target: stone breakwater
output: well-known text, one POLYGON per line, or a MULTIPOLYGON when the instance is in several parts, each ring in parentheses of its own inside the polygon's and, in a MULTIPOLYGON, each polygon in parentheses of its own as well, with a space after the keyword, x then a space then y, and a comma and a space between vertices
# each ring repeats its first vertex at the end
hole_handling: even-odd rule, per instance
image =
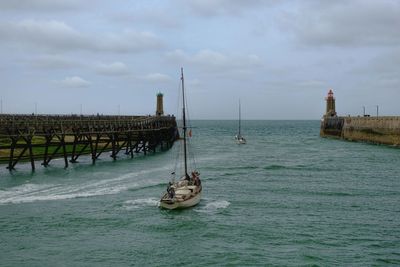
POLYGON ((370 143, 400 146, 400 116, 365 117, 338 117, 324 117, 321 122, 320 135, 322 137, 333 137, 353 141, 370 142, 370 143))

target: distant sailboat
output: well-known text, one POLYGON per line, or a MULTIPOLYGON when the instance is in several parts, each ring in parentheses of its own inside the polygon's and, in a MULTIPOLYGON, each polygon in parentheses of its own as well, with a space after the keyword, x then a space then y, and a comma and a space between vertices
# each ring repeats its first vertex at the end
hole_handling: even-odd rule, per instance
MULTIPOLYGON (((197 205, 200 201, 201 197, 202 187, 200 177, 200 173, 196 169, 192 169, 189 176, 188 169, 188 165, 187 148, 188 150, 186 117, 185 106, 185 97, 184 82, 183 69, 182 67, 181 72, 182 95, 183 101, 183 108, 182 112, 183 118, 182 117, 183 125, 183 145, 184 159, 182 163, 184 164, 184 171, 182 175, 181 174, 181 179, 177 182, 172 181, 169 184, 166 191, 160 200, 160 207, 167 209, 175 209, 191 207, 197 205)), ((191 131, 189 131, 189 136, 191 135, 191 131)), ((175 172, 172 173, 175 175, 175 172)))
POLYGON ((238 145, 239 144, 246 144, 246 139, 242 136, 241 131, 241 104, 239 99, 239 122, 238 133, 235 137, 235 139, 238 145))

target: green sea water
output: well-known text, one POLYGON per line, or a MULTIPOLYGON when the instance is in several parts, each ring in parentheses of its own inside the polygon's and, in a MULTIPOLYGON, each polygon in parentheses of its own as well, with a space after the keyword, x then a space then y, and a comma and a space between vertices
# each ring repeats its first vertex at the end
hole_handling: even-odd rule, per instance
POLYGON ((243 133, 248 142, 245 146, 234 143, 237 125, 236 121, 193 121, 193 142, 197 166, 201 173, 203 185, 203 197, 199 205, 193 208, 179 211, 168 211, 157 208, 158 201, 165 188, 174 165, 178 145, 165 152, 129 159, 121 156, 114 162, 106 155, 92 167, 89 157, 80 158, 80 163, 63 170, 63 160, 56 160, 47 168, 37 166, 36 173, 31 173, 29 164, 17 165, 17 170, 9 174, 4 165, 0 168, 0 266, 400 266, 400 150, 390 147, 319 138, 319 121, 242 121, 243 133))

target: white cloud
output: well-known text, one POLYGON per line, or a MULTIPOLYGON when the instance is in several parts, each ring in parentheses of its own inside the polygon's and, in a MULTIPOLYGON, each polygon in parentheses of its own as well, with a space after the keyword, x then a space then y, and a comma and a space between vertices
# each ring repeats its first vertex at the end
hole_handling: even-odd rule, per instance
POLYGON ((67 77, 64 79, 58 82, 58 83, 64 87, 73 88, 81 88, 88 87, 92 84, 78 76, 74 76, 72 77, 67 77))
MULTIPOLYGON (((352 70, 351 74, 358 77, 362 77, 369 82, 365 85, 369 87, 374 87, 373 83, 377 83, 381 85, 378 88, 384 89, 387 88, 391 88, 396 89, 400 94, 400 79, 399 81, 400 73, 400 49, 396 48, 380 55, 376 56, 369 60, 367 64, 360 66, 352 70)), ((370 91, 372 91, 377 88, 374 88, 370 91)))
POLYGON ((15 42, 21 45, 32 44, 37 46, 60 50, 77 48, 89 45, 88 44, 83 35, 78 32, 64 23, 57 21, 46 21, 25 20, 18 22, 0 23, 0 33, 2 37, 1 42, 15 42))
POLYGON ((166 54, 167 57, 173 60, 177 60, 181 61, 185 60, 188 56, 187 55, 184 51, 180 49, 176 49, 176 50, 168 52, 166 54))
POLYGON ((171 28, 176 28, 181 26, 178 18, 167 12, 163 8, 156 9, 152 8, 152 9, 145 10, 141 9, 141 10, 125 12, 116 14, 112 16, 111 21, 114 22, 119 22, 131 24, 134 23, 134 24, 152 25, 158 27, 170 29, 171 28))
POLYGON ((130 74, 128 73, 130 72, 128 68, 124 63, 120 62, 114 62, 110 64, 108 64, 100 63, 96 68, 97 73, 104 75, 117 76, 130 74))
POLYGON ((83 50, 95 52, 112 52, 121 53, 138 52, 157 49, 163 46, 162 42, 157 36, 150 32, 142 32, 131 30, 125 30, 121 33, 103 33, 93 33, 90 35, 82 33, 63 22, 53 20, 49 21, 27 20, 23 20, 19 22, 0 22, 0 35, 2 36, 0 44, 10 42, 23 46, 32 45, 43 50, 56 51, 70 51, 83 50))
POLYGON ((23 10, 30 11, 34 10, 39 11, 59 11, 72 10, 82 6, 83 5, 77 5, 82 1, 74 0, 30 0, 5 0, 0 2, 0 10, 16 10, 20 11, 23 10))
POLYGON ((201 16, 208 16, 206 17, 221 15, 240 15, 245 11, 254 8, 258 8, 261 6, 268 6, 277 2, 278 1, 254 0, 245 0, 247 1, 239 0, 181 0, 181 4, 187 5, 193 12, 201 16))
POLYGON ((205 65, 212 65, 218 67, 222 67, 227 65, 229 60, 227 56, 215 51, 209 50, 202 50, 195 54, 190 58, 187 60, 191 61, 196 64, 205 65))
POLYGON ((323 88, 327 87, 327 83, 325 81, 317 80, 305 80, 297 83, 299 87, 308 88, 323 88))
POLYGON ((31 61, 31 65, 36 68, 53 70, 51 69, 64 69, 80 67, 82 64, 72 59, 58 55, 43 55, 36 58, 31 61))
POLYGON ((191 64, 201 68, 204 70, 208 70, 213 71, 217 70, 222 71, 230 71, 234 70, 239 71, 247 71, 256 67, 262 65, 262 61, 258 56, 253 54, 247 55, 230 55, 215 51, 207 49, 201 50, 194 54, 190 55, 179 49, 167 53, 166 55, 171 61, 175 61, 180 63, 184 65, 191 64))
POLYGON ((354 1, 312 1, 302 6, 295 12, 291 12, 281 13, 278 19, 282 28, 294 33, 297 38, 303 43, 308 45, 323 46, 344 46, 387 45, 400 45, 400 36, 399 32, 400 24, 400 1, 382 0, 378 1, 372 0, 356 0, 354 1))
POLYGON ((172 81, 172 78, 169 76, 165 74, 157 73, 152 73, 145 76, 144 79, 145 80, 152 82, 168 82, 172 81))
POLYGON ((146 31, 141 32, 132 30, 126 30, 121 33, 117 34, 106 34, 102 37, 105 40, 97 40, 98 42, 94 47, 94 49, 102 51, 106 51, 123 53, 132 52, 138 52, 157 49, 163 47, 161 40, 154 34, 150 32, 146 31))

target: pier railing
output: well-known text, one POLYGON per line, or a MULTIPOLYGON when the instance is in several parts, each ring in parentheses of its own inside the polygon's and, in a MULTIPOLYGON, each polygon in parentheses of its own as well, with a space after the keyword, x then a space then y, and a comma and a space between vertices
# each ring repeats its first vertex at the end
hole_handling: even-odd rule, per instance
POLYGON ((87 154, 91 155, 93 164, 103 152, 111 151, 111 157, 115 160, 121 151, 133 157, 134 153, 142 152, 145 154, 150 151, 155 152, 157 147, 164 149, 170 148, 178 135, 175 116, 113 116, 95 115, 91 116, 71 115, 31 115, 1 114, 0 119, 0 164, 7 164, 7 168, 12 170, 19 161, 30 161, 33 171, 35 167, 35 161, 41 161, 43 166, 48 166, 51 160, 55 158, 64 158, 66 168, 69 162, 74 163, 82 155, 87 154))

